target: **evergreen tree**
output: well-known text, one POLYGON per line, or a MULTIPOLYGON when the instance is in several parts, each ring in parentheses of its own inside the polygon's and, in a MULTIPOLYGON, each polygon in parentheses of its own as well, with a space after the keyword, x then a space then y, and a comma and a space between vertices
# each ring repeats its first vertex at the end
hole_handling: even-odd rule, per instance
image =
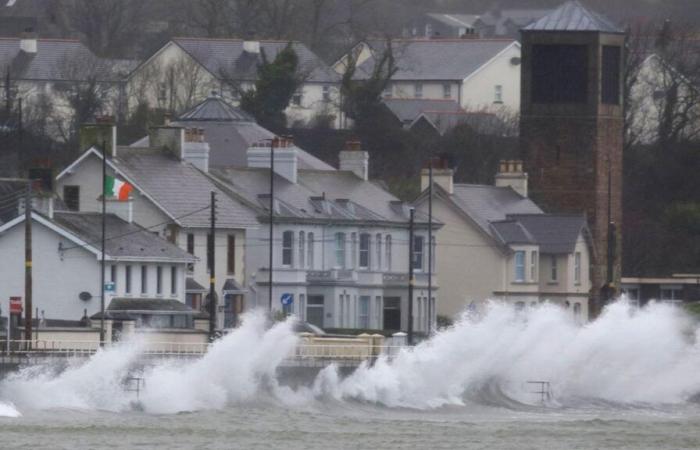
POLYGON ((292 97, 302 83, 304 78, 298 72, 299 61, 297 55, 290 42, 283 50, 278 53, 271 63, 263 50, 261 50, 262 62, 258 67, 258 78, 255 84, 255 88, 245 91, 241 95, 241 100, 240 104, 243 109, 253 115, 262 126, 278 132, 283 130, 286 126, 285 110, 288 106, 292 97))

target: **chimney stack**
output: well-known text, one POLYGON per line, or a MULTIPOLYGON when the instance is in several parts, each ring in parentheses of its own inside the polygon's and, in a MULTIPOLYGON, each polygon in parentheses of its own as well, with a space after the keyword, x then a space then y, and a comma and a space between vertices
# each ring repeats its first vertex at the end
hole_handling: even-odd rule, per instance
POLYGON ((203 129, 195 128, 185 129, 185 137, 183 149, 183 159, 189 162, 204 172, 208 172, 210 148, 209 144, 205 141, 203 129))
MULTIPOLYGON (((275 173, 295 184, 297 183, 298 165, 298 160, 296 147, 290 137, 276 137, 271 140, 274 147, 274 167, 275 173)), ((270 158, 270 147, 271 143, 268 139, 254 144, 247 150, 247 161, 248 167, 255 168, 270 168, 271 163, 270 158)))
POLYGON ((38 41, 36 33, 34 32, 32 28, 29 28, 20 34, 20 51, 30 54, 36 54, 37 52, 38 41))
POLYGON ((339 154, 339 170, 352 172, 360 178, 366 181, 369 179, 369 156, 368 152, 362 150, 360 141, 356 140, 350 140, 346 142, 345 147, 339 154))
POLYGON ((117 128, 113 117, 109 116, 95 116, 95 123, 90 123, 81 125, 79 131, 79 140, 80 152, 84 151, 93 146, 97 147, 101 152, 105 150, 106 156, 117 157, 117 128), (104 142, 106 149, 102 148, 104 142))
MULTIPOLYGON (((454 194, 454 171, 448 167, 447 161, 443 158, 438 160, 433 160, 433 184, 439 186, 449 194, 454 194)), ((425 191, 429 186, 429 167, 424 167, 421 171, 421 191, 425 191)))
POLYGON ((244 52, 256 55, 260 53, 260 41, 256 40, 247 40, 243 41, 243 48, 244 52))
POLYGON ((528 197, 528 174, 523 171, 523 162, 520 160, 501 160, 499 164, 499 170, 495 177, 495 187, 509 187, 524 197, 528 197))
POLYGON ((181 160, 185 159, 184 155, 185 139, 185 130, 183 127, 173 126, 158 126, 149 128, 149 146, 153 148, 165 148, 177 158, 181 160))

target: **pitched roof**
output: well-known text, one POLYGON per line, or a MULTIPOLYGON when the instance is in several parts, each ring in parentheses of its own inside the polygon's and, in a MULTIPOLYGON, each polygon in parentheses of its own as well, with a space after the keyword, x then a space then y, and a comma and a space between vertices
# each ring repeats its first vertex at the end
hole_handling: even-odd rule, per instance
MULTIPOLYGON (((408 210, 402 202, 374 182, 363 180, 351 172, 337 171, 299 170, 296 184, 277 175, 275 179, 275 216, 291 219, 406 223, 408 219, 408 210)), ((257 202, 263 209, 269 209, 269 170, 252 168, 242 169, 227 168, 229 169, 213 169, 212 174, 226 183, 231 190, 253 202, 257 202)), ((426 218, 417 213, 417 221, 426 222, 426 218)))
MULTIPOLYGON (((189 128, 199 128, 204 130, 205 139, 210 146, 209 163, 211 167, 247 167, 247 151, 252 145, 275 137, 274 133, 258 125, 252 116, 238 108, 234 107, 218 96, 214 96, 207 99, 182 114, 171 125, 189 128)), ((297 152, 299 167, 303 169, 334 170, 334 168, 304 150, 297 148, 297 152)), ((150 141, 148 137, 144 137, 130 146, 135 147, 148 147, 150 141)))
POLYGON ((577 0, 569 0, 553 11, 535 22, 525 27, 523 31, 578 31, 593 32, 616 33, 624 33, 624 31, 607 18, 586 8, 577 0))
POLYGON ((493 223, 494 228, 506 244, 538 244, 541 253, 560 254, 573 252, 579 237, 587 227, 585 217, 581 215, 541 214, 520 214, 516 215, 509 215, 505 221, 493 223))
MULTIPOLYGON (((396 61, 397 71, 391 79, 396 81, 407 80, 463 80, 472 74, 511 45, 519 45, 515 41, 504 39, 429 39, 422 40, 398 40, 392 41, 393 54, 396 61)), ((357 67, 356 79, 362 79, 369 76, 374 69, 375 59, 371 57, 357 67)), ((382 52, 386 45, 386 41, 371 41, 367 42, 374 51, 382 52)))
POLYGON ((420 114, 427 111, 438 112, 465 112, 457 102, 453 100, 416 99, 409 99, 387 98, 382 100, 383 103, 402 123, 411 122, 417 118, 420 114))
MULTIPOLYGON (((231 78, 242 80, 253 80, 257 78, 257 67, 262 61, 261 55, 248 53, 243 50, 243 40, 237 39, 174 38, 172 42, 179 46, 215 76, 220 77, 224 74, 230 75, 231 78)), ((299 59, 299 68, 303 73, 308 74, 307 81, 314 82, 336 82, 340 81, 340 76, 307 47, 301 42, 292 41, 292 46, 299 59)), ((278 53, 286 47, 289 41, 260 41, 260 50, 264 51, 269 61, 273 60, 278 53)))
POLYGON ((110 162, 148 194, 185 228, 204 228, 209 226, 210 213, 208 208, 211 190, 217 193, 217 228, 245 228, 257 226, 256 212, 252 209, 221 191, 211 179, 191 164, 180 160, 164 150, 147 148, 119 147, 117 158, 112 158, 110 162))
POLYGON ((494 12, 488 12, 478 17, 483 24, 494 26, 501 25, 501 26, 507 22, 511 22, 517 25, 525 26, 535 21, 551 12, 551 9, 504 9, 494 12))
POLYGON ((16 79, 31 80, 60 80, 67 81, 84 80, 91 76, 95 76, 104 81, 114 81, 118 79, 120 70, 128 71, 131 63, 124 61, 109 60, 96 57, 90 50, 77 40, 51 39, 37 39, 37 53, 27 53, 20 50, 20 38, 0 38, 0 67, 10 67, 11 76, 16 79))
MULTIPOLYGON (((106 214, 105 219, 106 231, 105 254, 112 258, 139 258, 161 260, 186 261, 194 261, 194 257, 177 246, 149 231, 133 223, 127 222, 112 214, 106 214)), ((102 217, 100 213, 80 212, 54 212, 53 222, 76 236, 85 242, 94 246, 99 246, 101 239, 101 223, 102 217)))
POLYGON ((508 215, 519 214, 543 214, 542 210, 530 199, 522 196, 509 187, 498 187, 486 185, 460 184, 454 184, 454 192, 450 197, 453 202, 459 209, 473 220, 481 230, 498 241, 502 241, 492 228, 491 223, 505 220, 508 215))
POLYGON ((211 96, 191 108, 178 116, 178 120, 185 121, 214 121, 227 122, 231 121, 246 122, 254 122, 255 120, 251 115, 239 108, 233 106, 226 102, 218 96, 211 96))

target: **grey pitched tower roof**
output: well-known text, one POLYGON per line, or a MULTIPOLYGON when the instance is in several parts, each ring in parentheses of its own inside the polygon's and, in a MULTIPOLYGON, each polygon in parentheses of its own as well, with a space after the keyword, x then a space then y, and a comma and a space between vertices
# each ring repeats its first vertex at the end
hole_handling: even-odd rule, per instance
POLYGON ((557 9, 524 28, 523 31, 579 31, 588 32, 619 33, 624 33, 624 31, 607 18, 586 8, 577 0, 570 0, 563 4, 557 9))

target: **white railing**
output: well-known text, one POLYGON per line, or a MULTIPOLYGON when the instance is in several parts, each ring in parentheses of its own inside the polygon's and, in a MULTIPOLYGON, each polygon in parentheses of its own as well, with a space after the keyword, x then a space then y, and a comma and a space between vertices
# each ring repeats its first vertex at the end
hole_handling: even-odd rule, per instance
MULTIPOLYGON (((358 361, 374 359, 382 355, 393 357, 404 347, 400 346, 368 345, 359 341, 358 343, 299 344, 289 358, 305 360, 313 359, 318 360, 354 360, 358 361)), ((89 356, 97 352, 100 346, 98 341, 65 341, 43 340, 14 340, 9 343, 9 355, 26 355, 89 356)), ((206 343, 151 342, 139 343, 137 347, 140 354, 152 356, 200 356, 205 354, 211 344, 206 343)), ((3 346, 0 350, 0 355, 8 355, 7 347, 3 346)), ((104 348, 115 347, 117 343, 104 343, 104 348)))

